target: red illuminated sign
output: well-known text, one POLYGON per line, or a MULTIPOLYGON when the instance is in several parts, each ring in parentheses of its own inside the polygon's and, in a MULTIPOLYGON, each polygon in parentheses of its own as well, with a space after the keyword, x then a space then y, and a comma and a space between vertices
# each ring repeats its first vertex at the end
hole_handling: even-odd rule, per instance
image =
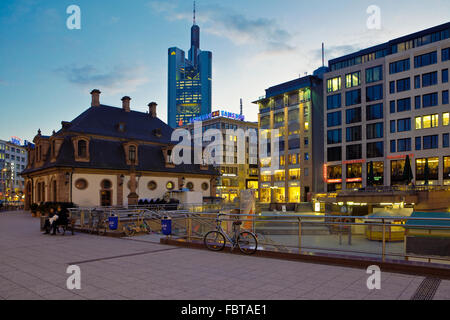
POLYGON ((349 178, 351 179, 346 179, 346 182, 362 182, 362 178, 349 178))
MULTIPOLYGON (((387 159, 405 159, 407 155, 396 155, 394 156, 387 156, 387 159)), ((410 159, 411 158, 414 158, 415 155, 413 154, 409 154, 410 159)))

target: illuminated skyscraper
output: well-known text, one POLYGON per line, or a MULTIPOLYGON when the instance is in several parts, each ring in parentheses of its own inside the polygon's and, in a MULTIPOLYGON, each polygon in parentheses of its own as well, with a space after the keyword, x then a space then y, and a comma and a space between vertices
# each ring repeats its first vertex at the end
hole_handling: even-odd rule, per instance
POLYGON ((168 53, 168 124, 174 128, 187 124, 190 118, 204 114, 211 113, 212 52, 206 51, 200 51, 200 29, 195 20, 195 2, 194 4, 194 16, 193 25, 191 29, 191 46, 187 60, 184 51, 176 47, 169 48, 168 53))

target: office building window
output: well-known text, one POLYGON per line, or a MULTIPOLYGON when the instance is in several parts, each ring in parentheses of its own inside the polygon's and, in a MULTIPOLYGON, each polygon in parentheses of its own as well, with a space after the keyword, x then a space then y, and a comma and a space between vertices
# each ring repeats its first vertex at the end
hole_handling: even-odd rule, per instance
POLYGON ((346 159, 349 160, 354 160, 361 159, 362 157, 362 145, 360 144, 356 144, 358 145, 350 145, 346 147, 346 159))
POLYGON ((397 80, 397 92, 402 92, 410 90, 410 78, 407 78, 403 79, 397 80))
POLYGON ((437 149, 438 147, 438 135, 431 135, 429 136, 424 136, 423 139, 423 148, 424 150, 433 149, 437 149))
POLYGON ((361 107, 356 107, 358 108, 348 109, 346 111, 346 124, 350 124, 354 123, 361 122, 361 107))
POLYGON ((354 127, 350 127, 346 128, 346 141, 349 142, 356 141, 360 141, 362 138, 362 127, 360 126, 356 126, 354 127))
POLYGON ((391 153, 395 153, 396 151, 396 142, 395 140, 391 140, 390 143, 390 151, 391 153))
POLYGON ((381 84, 373 86, 367 87, 366 88, 366 102, 370 102, 383 99, 383 85, 381 84))
POLYGON ((438 180, 439 164, 439 158, 435 157, 437 158, 430 158, 426 159, 422 158, 416 159, 416 180, 425 180, 425 170, 426 164, 428 161, 428 179, 431 180, 438 180))
POLYGON ((390 71, 389 69, 390 74, 393 74, 409 70, 410 68, 410 58, 390 63, 389 67, 390 71))
POLYGON ((390 112, 391 114, 396 112, 396 102, 394 101, 390 101, 390 112))
POLYGON ((391 120, 390 123, 390 131, 391 133, 395 133, 396 131, 396 122, 395 120, 391 120))
POLYGON ((357 90, 347 91, 346 94, 346 106, 349 106, 362 103, 361 102, 361 89, 355 89, 357 90))
POLYGON ((361 72, 359 71, 348 74, 346 74, 346 88, 356 87, 360 85, 361 83, 361 72))
POLYGON ((341 107, 341 95, 340 93, 338 94, 327 96, 327 109, 329 110, 339 108, 341 107))
POLYGON ((445 133, 444 135, 443 133, 443 146, 444 148, 448 148, 449 146, 449 133, 445 133))
POLYGON ((447 61, 450 59, 450 48, 444 48, 446 49, 442 49, 442 53, 441 58, 442 62, 447 61))
POLYGON ((439 126, 439 116, 438 114, 435 114, 431 115, 427 115, 420 117, 416 117, 416 124, 419 120, 417 118, 422 119, 422 123, 421 128, 423 129, 434 128, 439 126))
POLYGON ((438 63, 437 62, 437 51, 435 51, 426 54, 414 57, 414 67, 417 68, 418 68, 434 64, 438 63))
POLYGON ((446 112, 448 113, 443 113, 443 126, 448 126, 450 123, 450 113, 446 112))
POLYGON ((442 104, 444 105, 449 104, 449 91, 447 90, 445 91, 443 91, 442 94, 442 104))
POLYGON ((448 69, 444 69, 443 71, 442 69, 442 83, 448 83, 448 69))
POLYGON ((438 83, 438 76, 437 71, 435 72, 427 73, 422 75, 422 87, 426 87, 430 86, 435 85, 438 83))
POLYGON ((375 105, 371 105, 366 107, 366 120, 369 121, 383 118, 383 104, 377 104, 375 105))
POLYGON ((379 81, 383 80, 382 71, 382 66, 377 66, 372 68, 366 69, 366 83, 370 83, 379 81))
POLYGON ((337 126, 341 125, 341 111, 337 111, 337 112, 328 113, 327 116, 327 126, 330 127, 337 126))
POLYGON ((384 155, 384 147, 383 142, 375 142, 373 143, 368 143, 367 146, 367 153, 366 157, 369 158, 374 158, 383 157, 384 155))
POLYGON ((399 139, 397 142, 397 151, 400 152, 411 151, 411 138, 406 138, 404 139, 399 139))
POLYGON ((410 131, 411 129, 411 119, 409 118, 404 118, 406 119, 401 119, 397 120, 397 132, 401 132, 410 131))
POLYGON ((394 94, 395 92, 395 81, 391 81, 389 86, 390 90, 389 89, 390 93, 390 94, 394 94))
POLYGON ((370 124, 367 125, 366 129, 367 139, 375 139, 382 138, 383 136, 383 124, 381 121, 380 123, 370 124))
POLYGON ((415 140, 415 150, 421 150, 421 137, 416 137, 415 140))
POLYGON ((342 147, 338 146, 340 147, 332 147, 327 149, 327 160, 328 162, 337 161, 341 161, 342 159, 342 147))
POLYGON ((416 89, 420 88, 420 83, 421 83, 420 79, 420 75, 416 75, 418 76, 415 76, 414 81, 414 88, 416 89))
POLYGON ((438 104, 438 92, 424 95, 423 94, 422 101, 423 108, 437 106, 438 104))
POLYGON ((397 112, 402 112, 411 110, 411 98, 407 97, 409 98, 401 99, 397 100, 397 112))
POLYGON ((334 130, 328 130, 327 133, 327 144, 332 144, 341 143, 342 141, 342 130, 340 129, 336 129, 334 130))
POLYGON ((327 91, 328 93, 337 91, 341 90, 341 76, 333 78, 327 80, 327 91))
POLYGON ((420 109, 421 107, 421 96, 415 96, 415 109, 420 109))

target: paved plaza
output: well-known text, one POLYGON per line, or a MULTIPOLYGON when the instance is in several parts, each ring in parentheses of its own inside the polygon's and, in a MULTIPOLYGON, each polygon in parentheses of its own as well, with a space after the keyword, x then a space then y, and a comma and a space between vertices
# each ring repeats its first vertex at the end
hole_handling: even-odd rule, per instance
MULTIPOLYGON (((176 300, 214 299, 263 300, 284 299, 411 299, 423 281, 425 277, 382 272, 381 290, 369 290, 366 285, 367 277, 366 270, 240 255, 160 245, 156 236, 144 236, 131 239, 122 239, 83 234, 47 236, 39 233, 39 219, 31 217, 29 213, 18 212, 4 213, 0 214, 0 299, 151 299, 176 300), (69 276, 66 272, 68 265, 78 265, 81 270, 81 290, 70 290, 66 289, 66 281, 69 276)), ((450 299, 450 281, 441 281, 434 299, 450 299)))

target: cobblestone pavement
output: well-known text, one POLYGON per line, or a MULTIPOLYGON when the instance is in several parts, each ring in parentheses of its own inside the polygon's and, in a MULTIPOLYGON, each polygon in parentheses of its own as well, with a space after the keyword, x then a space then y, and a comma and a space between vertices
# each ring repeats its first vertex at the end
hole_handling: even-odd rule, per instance
MULTIPOLYGON (((366 285, 367 277, 366 270, 240 255, 168 246, 157 243, 157 238, 139 237, 132 239, 120 239, 83 234, 50 236, 39 233, 39 219, 32 218, 29 213, 15 212, 11 213, 0 213, 0 299, 172 299, 250 299, 255 300, 284 299, 410 299, 424 279, 423 277, 382 272, 381 290, 368 290, 366 285), (66 289, 67 267, 76 263, 81 269, 81 290, 70 290, 66 289)), ((450 299, 450 281, 442 281, 434 298, 450 299)))

